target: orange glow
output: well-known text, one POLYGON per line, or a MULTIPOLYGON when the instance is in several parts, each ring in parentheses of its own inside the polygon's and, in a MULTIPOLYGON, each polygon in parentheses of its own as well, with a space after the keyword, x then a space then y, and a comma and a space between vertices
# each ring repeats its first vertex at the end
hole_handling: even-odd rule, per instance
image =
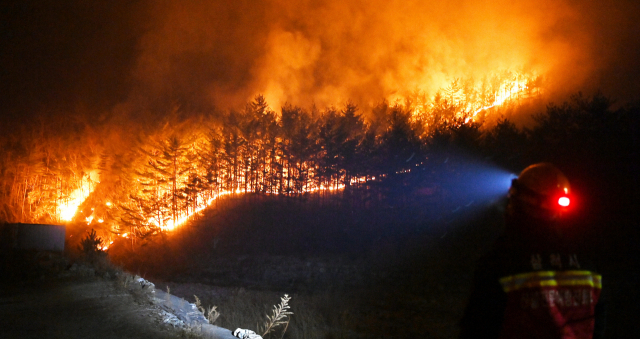
POLYGON ((99 182, 99 175, 97 171, 92 171, 87 174, 86 178, 83 177, 81 181, 81 187, 73 191, 69 196, 68 200, 59 205, 59 218, 64 221, 71 221, 75 215, 79 207, 94 189, 97 182, 99 182))
MULTIPOLYGON (((187 214, 176 219, 175 224, 173 220, 169 220, 165 225, 160 225, 157 221, 153 219, 149 220, 150 224, 160 227, 164 231, 171 231, 182 225, 188 221, 192 217, 197 214, 201 212, 212 204, 214 200, 220 197, 232 193, 228 191, 223 191, 208 200, 203 204, 199 206, 193 211, 187 214)), ((235 193, 245 193, 245 191, 237 189, 235 193)))
MULTIPOLYGON (((181 216, 177 218, 175 223, 170 219, 166 224, 162 225, 155 219, 149 219, 148 222, 150 225, 154 225, 165 231, 172 231, 181 226, 191 219, 195 215, 200 213, 207 208, 217 199, 221 197, 233 193, 238 194, 247 193, 251 193, 254 191, 243 189, 237 189, 234 191, 221 191, 189 213, 181 216)), ((331 186, 327 187, 323 185, 316 187, 310 187, 303 189, 300 193, 310 193, 322 191, 335 191, 342 190, 346 187, 343 183, 336 186, 331 186)), ((364 183, 368 181, 365 177, 351 178, 351 184, 364 183)), ((123 233, 122 237, 127 237, 127 233, 123 233)), ((280 194, 276 192, 268 193, 269 194, 280 194)), ((369 180, 376 180, 374 178, 369 180)))
MULTIPOLYGON (((144 88, 156 97, 166 96, 171 86, 161 86, 168 79, 190 87, 183 90, 195 93, 224 107, 237 107, 257 94, 263 94, 273 109, 287 102, 302 106, 326 107, 351 100, 361 107, 372 106, 384 99, 390 102, 402 101, 416 91, 424 93, 429 98, 456 78, 480 80, 502 70, 516 70, 520 73, 534 72, 554 81, 553 88, 573 92, 592 75, 597 64, 605 61, 601 45, 594 42, 621 28, 603 30, 587 18, 600 18, 600 12, 625 18, 610 23, 632 22, 618 7, 604 5, 580 6, 573 0, 544 0, 537 2, 499 0, 493 1, 470 1, 456 0, 440 2, 389 0, 385 1, 331 0, 316 2, 271 0, 262 3, 260 15, 244 10, 243 3, 229 2, 223 5, 209 2, 167 3, 154 6, 153 27, 142 38, 135 73, 144 88), (251 74, 238 83, 235 76, 231 83, 191 75, 200 74, 251 74), (205 64, 188 62, 194 52, 211 60, 233 55, 234 62, 205 64), (244 27, 231 33, 222 27, 244 27), (247 15, 229 16, 227 11, 247 15), (253 53, 238 54, 239 49, 253 53), (621 13, 613 15, 614 8, 621 13)), ((471 113, 488 106, 501 104, 501 97, 496 97, 475 108, 471 113)))
POLYGON ((113 244, 113 241, 111 241, 107 244, 105 244, 100 247, 100 250, 104 251, 108 250, 111 244, 113 244))
POLYGON ((499 89, 495 94, 495 99, 490 105, 482 107, 476 110, 472 115, 475 116, 482 111, 502 104, 508 100, 516 96, 525 92, 529 88, 526 84, 526 80, 532 80, 531 78, 522 80, 520 76, 516 74, 516 78, 513 80, 508 80, 502 83, 499 89))

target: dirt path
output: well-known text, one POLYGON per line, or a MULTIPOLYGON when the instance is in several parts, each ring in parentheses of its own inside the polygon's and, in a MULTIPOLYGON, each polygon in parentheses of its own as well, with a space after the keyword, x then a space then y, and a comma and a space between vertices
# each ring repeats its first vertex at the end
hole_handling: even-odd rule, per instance
POLYGON ((171 338, 189 338, 188 333, 163 322, 160 308, 144 298, 139 298, 125 289, 118 286, 117 281, 93 277, 70 277, 37 282, 6 285, 0 285, 0 337, 5 338, 150 338, 158 339, 171 338))

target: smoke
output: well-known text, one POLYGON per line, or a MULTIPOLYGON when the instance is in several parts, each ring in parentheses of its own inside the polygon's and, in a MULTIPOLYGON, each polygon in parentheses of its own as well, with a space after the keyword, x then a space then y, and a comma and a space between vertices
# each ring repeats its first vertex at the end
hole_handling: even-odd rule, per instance
POLYGON ((602 87, 612 93, 628 95, 632 92, 613 90, 618 83, 638 87, 625 75, 624 68, 633 66, 639 43, 629 33, 637 32, 639 25, 632 19, 639 6, 631 2, 604 3, 593 1, 546 0, 537 2, 513 1, 444 1, 438 2, 385 0, 376 2, 359 0, 299 1, 244 1, 234 3, 205 1, 153 3, 153 28, 141 38, 141 52, 136 73, 142 86, 158 97, 185 97, 223 105, 236 105, 262 93, 275 108, 286 102, 304 105, 315 103, 322 106, 342 103, 349 100, 368 105, 384 99, 393 101, 417 90, 431 95, 457 78, 481 79, 499 71, 520 70, 545 76, 547 92, 565 94, 580 90, 590 91, 602 87), (633 54, 619 53, 628 48, 633 54))
POLYGON ((431 95, 457 78, 479 80, 504 70, 521 71, 544 76, 545 93, 560 97, 579 90, 591 92, 599 88, 606 94, 622 100, 638 100, 640 67, 636 64, 640 57, 640 23, 636 18, 640 5, 631 0, 604 2, 594 0, 490 1, 345 0, 303 1, 265 0, 122 1, 99 7, 78 2, 44 1, 27 5, 17 1, 3 7, 3 96, 5 111, 21 107, 33 108, 61 102, 70 108, 79 103, 108 109, 124 102, 147 111, 162 113, 175 105, 202 112, 213 107, 236 107, 262 93, 274 109, 287 102, 297 105, 341 105, 349 100, 360 105, 372 105, 384 99, 392 102, 416 91, 431 95))

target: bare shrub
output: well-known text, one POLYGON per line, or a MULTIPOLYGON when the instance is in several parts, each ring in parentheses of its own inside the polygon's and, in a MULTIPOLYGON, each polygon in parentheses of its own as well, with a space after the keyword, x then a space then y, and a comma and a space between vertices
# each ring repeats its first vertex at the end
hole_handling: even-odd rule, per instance
MULTIPOLYGON (((259 330, 265 322, 265 315, 264 311, 273 308, 274 291, 258 290, 240 288, 215 286, 200 284, 191 284, 169 283, 174 294, 181 297, 192 299, 196 293, 203 309, 206 305, 217 305, 216 310, 218 317, 215 321, 215 325, 232 330, 238 328, 259 330)), ((338 305, 345 297, 334 298, 328 293, 323 293, 314 295, 302 294, 289 295, 292 299, 287 303, 296 309, 295 316, 291 317, 285 332, 277 329, 266 336, 265 339, 270 338, 320 339, 335 337, 350 337, 339 329, 342 324, 339 319, 334 319, 325 314, 325 310, 330 308, 329 304, 338 305)), ((334 307, 332 313, 337 314, 334 307)))
POLYGON ((272 312, 271 316, 267 315, 267 319, 261 327, 259 327, 259 332, 262 332, 262 336, 264 337, 275 330, 279 325, 284 325, 281 338, 283 337, 288 327, 290 319, 289 315, 293 315, 293 312, 288 311, 291 307, 287 304, 291 298, 286 294, 281 299, 280 304, 274 306, 272 312))
POLYGON ((220 315, 220 314, 217 310, 217 306, 211 306, 207 309, 204 308, 199 298, 195 295, 194 296, 195 300, 195 304, 197 308, 206 318, 210 324, 212 324, 217 320, 220 315))

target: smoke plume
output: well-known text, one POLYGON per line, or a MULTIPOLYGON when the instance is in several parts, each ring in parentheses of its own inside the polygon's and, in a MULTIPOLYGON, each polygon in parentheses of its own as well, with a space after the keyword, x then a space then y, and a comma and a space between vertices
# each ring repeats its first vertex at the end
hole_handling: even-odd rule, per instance
POLYGON ((640 22, 636 19, 640 6, 632 0, 605 2, 591 0, 493 1, 337 0, 315 1, 256 0, 130 1, 111 1, 109 6, 86 5, 83 1, 72 2, 44 1, 37 4, 10 3, 3 5, 2 91, 6 111, 39 110, 52 104, 68 109, 79 106, 104 109, 124 104, 149 112, 162 111, 176 105, 198 111, 219 107, 235 107, 262 93, 274 109, 287 102, 297 105, 342 105, 348 100, 361 105, 372 105, 384 99, 392 102, 418 90, 430 96, 457 78, 479 80, 508 69, 542 75, 546 94, 559 97, 578 91, 590 92, 599 89, 619 100, 637 100, 639 92, 640 22))
POLYGON ((542 75, 546 80, 547 92, 564 94, 579 90, 591 91, 599 88, 627 96, 633 92, 614 89, 618 84, 638 88, 625 69, 634 65, 639 44, 631 34, 638 31, 639 24, 632 19, 639 6, 631 2, 604 3, 595 1, 469 1, 461 0, 436 2, 339 0, 294 2, 281 0, 244 2, 202 1, 153 3, 151 30, 140 38, 140 53, 135 73, 141 86, 157 97, 187 98, 220 105, 238 104, 262 93, 276 107, 282 103, 330 105, 352 100, 362 104, 371 104, 383 99, 394 100, 417 90, 432 94, 457 78, 481 79, 499 71, 520 70, 542 75))

